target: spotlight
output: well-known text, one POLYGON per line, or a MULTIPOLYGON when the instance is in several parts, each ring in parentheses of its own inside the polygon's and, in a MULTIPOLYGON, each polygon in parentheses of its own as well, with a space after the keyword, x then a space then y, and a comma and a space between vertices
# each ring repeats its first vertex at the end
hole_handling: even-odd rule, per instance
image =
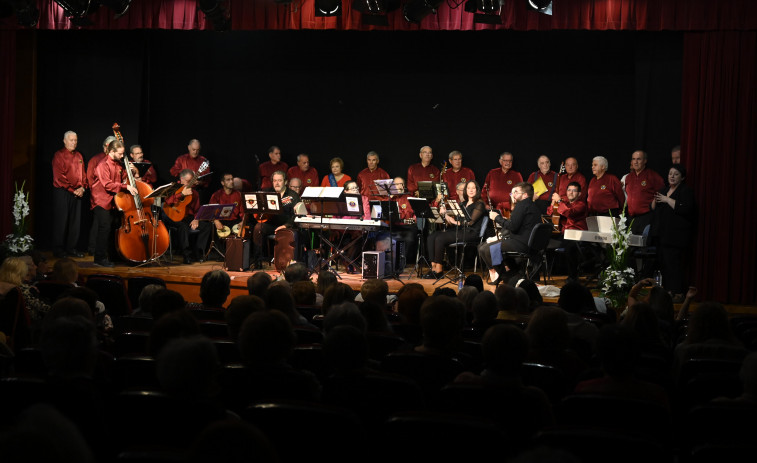
POLYGON ((33 27, 37 25, 39 19, 40 13, 35 0, 7 0, 4 2, 0 1, 0 6, 3 6, 4 13, 7 13, 8 16, 15 13, 19 25, 26 27, 33 27))
POLYGON ((342 12, 342 4, 341 0, 315 0, 314 4, 315 14, 316 17, 322 17, 341 16, 342 12))
POLYGON ((502 24, 501 15, 501 10, 504 0, 468 0, 465 4, 464 8, 466 12, 474 13, 474 23, 495 24, 502 24))
POLYGON ((403 11, 405 20, 409 22, 420 23, 424 17, 430 14, 436 14, 438 7, 444 0, 408 0, 404 7, 403 11))
POLYGON ((93 13, 102 5, 103 5, 115 12, 114 18, 117 19, 124 15, 130 6, 131 0, 53 0, 64 10, 65 16, 69 17, 71 22, 78 26, 88 26, 94 24, 87 16, 93 13))
POLYGON ((367 25, 388 26, 388 19, 386 16, 386 12, 398 9, 400 6, 400 0, 355 0, 352 6, 355 10, 361 13, 361 23, 367 25))
POLYGON ((529 8, 541 13, 549 15, 552 15, 552 0, 526 0, 529 8))
POLYGON ((204 13, 206 17, 213 25, 214 30, 219 31, 227 31, 230 27, 230 22, 226 11, 221 4, 221 0, 199 0, 199 9, 204 13))

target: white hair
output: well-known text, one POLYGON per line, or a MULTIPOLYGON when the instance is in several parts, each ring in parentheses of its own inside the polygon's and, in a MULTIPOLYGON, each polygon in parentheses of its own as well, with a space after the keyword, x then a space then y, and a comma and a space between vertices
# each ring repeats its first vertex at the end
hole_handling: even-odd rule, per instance
POLYGON ((71 135, 76 136, 78 137, 76 132, 72 131, 66 131, 64 134, 64 140, 71 135))
POLYGON ((595 161, 599 164, 603 166, 606 171, 608 168, 608 163, 607 159, 603 156, 597 156, 593 158, 593 161, 595 161))

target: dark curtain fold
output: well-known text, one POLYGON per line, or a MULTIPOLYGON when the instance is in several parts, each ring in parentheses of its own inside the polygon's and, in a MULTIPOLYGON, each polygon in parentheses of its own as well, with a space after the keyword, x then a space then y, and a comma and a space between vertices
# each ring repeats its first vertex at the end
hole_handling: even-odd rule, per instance
POLYGON ((14 132, 15 88, 16 58, 16 33, 12 31, 0 31, 0 176, 0 241, 4 240, 5 236, 12 231, 13 218, 12 213, 12 200, 14 193, 14 185, 12 171, 14 132))
MULTIPOLYGON (((314 0, 297 0, 285 5, 269 0, 228 0, 220 3, 229 9, 233 30, 290 30, 294 29, 379 30, 477 30, 488 29, 531 30, 583 29, 588 30, 740 30, 757 29, 757 2, 747 0, 554 0, 552 16, 544 15, 527 8, 525 0, 508 0, 501 10, 502 25, 474 24, 473 14, 464 11, 465 0, 448 0, 441 3, 436 14, 427 14, 418 25, 404 20, 402 8, 388 13, 388 26, 379 27, 362 24, 361 14, 352 8, 353 0, 342 0, 343 11, 341 17, 316 17, 314 13, 314 0)), ((89 16, 95 29, 131 29, 212 30, 213 26, 198 9, 198 0, 134 0, 124 17, 115 19, 112 11, 104 7, 89 16)), ((54 0, 39 0, 41 15, 38 28, 56 30, 75 29, 54 0)), ((13 18, 0 21, 1 28, 15 28, 13 18)))
POLYGON ((757 32, 718 31, 685 34, 683 55, 682 112, 682 160, 688 171, 687 182, 695 189, 699 208, 698 233, 690 267, 693 271, 695 284, 707 298, 729 303, 743 303, 754 304, 757 300, 757 238, 757 216, 753 213, 757 188, 754 178, 757 171, 757 66, 757 32))

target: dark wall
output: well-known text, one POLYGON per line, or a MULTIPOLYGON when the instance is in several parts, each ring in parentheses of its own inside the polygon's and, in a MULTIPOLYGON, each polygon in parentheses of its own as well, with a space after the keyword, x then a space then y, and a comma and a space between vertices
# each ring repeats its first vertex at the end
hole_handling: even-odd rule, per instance
MULTIPOLYGON (((332 156, 342 156, 347 174, 354 175, 364 167, 365 152, 376 150, 381 156, 381 164, 391 175, 404 175, 423 144, 433 146, 437 166, 453 148, 464 152, 464 163, 473 169, 480 180, 496 166, 499 153, 510 150, 515 156, 515 168, 525 176, 536 169, 536 158, 543 153, 551 157, 555 168, 567 155, 577 156, 581 170, 589 177, 591 157, 604 154, 610 161, 610 171, 620 176, 627 172, 632 150, 641 148, 650 152, 650 166, 661 171, 669 161, 669 149, 680 141, 681 37, 674 33, 586 32, 402 32, 270 31, 225 33, 160 31, 74 31, 39 33, 39 186, 51 189, 49 163, 66 130, 78 131, 81 150, 87 159, 97 153, 113 122, 119 122, 127 145, 139 142, 158 169, 161 182, 171 182, 168 171, 176 156, 185 153, 188 139, 199 138, 217 180, 224 170, 249 179, 256 178, 255 155, 263 162, 269 145, 280 145, 284 160, 293 166, 297 153, 306 152, 322 177, 332 156)), ((41 247, 50 239, 38 231, 41 247)), ((43 214, 47 205, 36 205, 43 214)))

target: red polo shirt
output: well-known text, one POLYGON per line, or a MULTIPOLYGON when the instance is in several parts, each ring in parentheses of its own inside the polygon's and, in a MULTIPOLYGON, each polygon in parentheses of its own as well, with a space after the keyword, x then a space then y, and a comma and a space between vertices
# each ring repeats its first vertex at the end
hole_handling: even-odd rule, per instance
POLYGON ((461 182, 467 183, 468 181, 475 180, 475 175, 472 170, 466 167, 463 167, 457 172, 450 170, 445 171, 443 178, 448 188, 450 198, 457 199, 456 187, 461 182))
MULTIPOLYGON (((588 229, 586 221, 587 214, 588 212, 586 203, 583 200, 577 199, 572 203, 568 201, 561 201, 558 205, 558 212, 561 216, 559 222, 561 232, 567 229, 582 230, 586 230, 588 229)), ((553 207, 551 204, 547 209, 547 215, 552 215, 553 211, 553 207)))
POLYGON ((532 184, 536 183, 537 177, 541 178, 548 190, 537 198, 534 198, 534 200, 546 200, 551 201, 551 195, 555 190, 555 186, 556 176, 554 171, 550 170, 544 175, 540 170, 532 173, 529 177, 527 181, 532 184))
POLYGON ((654 198, 656 192, 660 190, 664 187, 664 182, 661 176, 652 170, 645 168, 638 174, 633 170, 626 176, 625 185, 627 196, 628 213, 630 217, 644 214, 651 211, 650 205, 654 198))
POLYGON ((605 173, 600 179, 593 177, 589 183, 588 192, 588 206, 589 214, 593 214, 606 215, 610 209, 618 209, 622 208, 625 202, 625 196, 620 182, 618 178, 612 174, 605 173))
POLYGON ((440 170, 431 164, 425 167, 420 162, 412 165, 408 168, 407 183, 406 188, 409 193, 414 194, 418 189, 418 181, 427 181, 438 182, 439 178, 440 170))
POLYGON ((500 209, 511 210, 510 197, 510 192, 515 185, 523 181, 521 174, 515 170, 511 169, 505 174, 501 168, 494 168, 487 175, 484 186, 482 188, 482 200, 488 205, 489 199, 495 208, 500 209))
POLYGON ((96 171, 96 179, 94 184, 91 189, 91 195, 92 199, 91 204, 92 210, 96 205, 106 210, 111 210, 114 206, 114 198, 117 193, 123 191, 127 191, 126 176, 123 165, 107 156, 104 160, 97 164, 96 171))
POLYGON ((370 199, 380 199, 380 195, 378 195, 378 190, 373 180, 389 179, 391 178, 387 172, 378 166, 374 171, 370 171, 370 169, 366 168, 359 172, 356 179, 362 196, 366 196, 370 199))
POLYGON ((260 164, 258 169, 260 177, 261 185, 261 190, 266 190, 274 188, 271 181, 272 174, 277 171, 288 172, 289 166, 285 162, 281 161, 275 164, 274 165, 271 161, 267 161, 260 164))
POLYGON ((288 180, 295 178, 299 178, 302 182, 303 189, 310 186, 318 186, 318 179, 319 177, 316 169, 310 166, 307 171, 303 172, 298 166, 293 166, 286 171, 288 180))
POLYGON ((62 188, 72 193, 80 187, 87 187, 88 185, 82 154, 77 151, 73 151, 63 148, 55 153, 52 161, 53 179, 53 186, 56 188, 62 188))
POLYGON ((234 190, 229 194, 226 194, 224 189, 222 188, 212 194, 210 200, 209 204, 235 204, 235 207, 232 213, 228 218, 224 218, 223 220, 234 221, 240 221, 243 215, 241 192, 234 190))
POLYGON ((567 173, 561 174, 558 180, 559 186, 558 192, 563 202, 568 201, 567 192, 568 185, 573 182, 578 182, 581 186, 581 190, 577 199, 584 201, 586 201, 587 193, 587 181, 584 175, 579 172, 575 172, 571 177, 567 173))

